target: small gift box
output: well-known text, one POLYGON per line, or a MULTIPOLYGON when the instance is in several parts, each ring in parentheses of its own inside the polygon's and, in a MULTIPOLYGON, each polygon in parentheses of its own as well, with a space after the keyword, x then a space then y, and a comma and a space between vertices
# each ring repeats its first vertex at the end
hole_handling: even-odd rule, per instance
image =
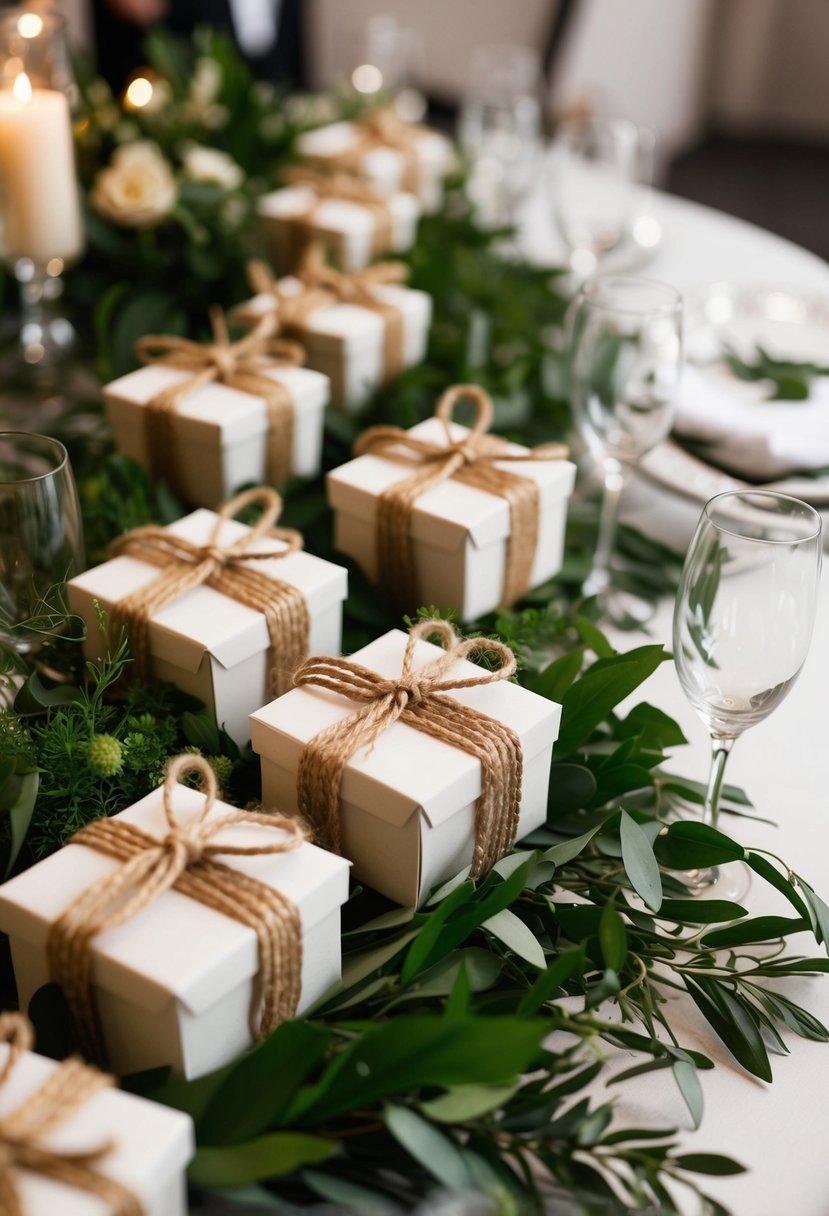
POLYGON ((222 331, 213 345, 204 345, 173 337, 147 336, 137 344, 137 354, 147 365, 104 386, 104 401, 118 450, 138 461, 154 479, 163 478, 180 497, 191 504, 213 508, 242 485, 250 483, 280 485, 290 476, 314 477, 320 469, 324 409, 329 401, 329 384, 324 374, 299 366, 305 355, 299 344, 274 338, 274 318, 263 317, 259 326, 239 342, 230 343, 222 331))
POLYGON ((427 213, 439 211, 443 201, 443 181, 451 166, 453 153, 450 140, 438 131, 402 121, 392 110, 377 110, 358 122, 338 122, 301 134, 295 147, 302 160, 329 172, 340 170, 356 174, 383 197, 401 189, 415 194, 427 213))
POLYGON ((114 542, 114 558, 75 577, 67 584, 70 606, 86 623, 85 653, 88 659, 101 659, 109 644, 97 625, 97 604, 108 616, 110 639, 117 641, 121 626, 128 628, 136 674, 166 680, 203 701, 232 737, 241 745, 248 738, 248 713, 290 686, 293 670, 308 653, 324 648, 336 653, 340 648, 342 603, 347 593, 346 569, 302 551, 300 534, 288 529, 273 529, 280 503, 275 492, 265 488, 239 495, 218 514, 201 508, 165 528, 139 528, 114 542), (256 500, 268 505, 265 513, 253 529, 235 521, 232 515, 256 500))
POLYGON ((366 269, 347 274, 325 265, 321 248, 313 245, 302 259, 295 275, 276 280, 263 262, 250 263, 249 278, 256 295, 233 314, 245 323, 257 323, 264 316, 274 312, 281 328, 302 342, 309 366, 326 375, 331 383, 331 404, 349 413, 356 413, 381 386, 406 368, 420 363, 425 355, 433 302, 427 293, 402 285, 408 269, 400 262, 384 261, 366 269))
POLYGON ((19 1212, 19 1216, 44 1216, 47 1212, 67 1216, 97 1216, 117 1212, 156 1216, 186 1216, 185 1169, 195 1149, 191 1116, 114 1088, 112 1079, 74 1059, 58 1063, 27 1050, 33 1036, 21 1015, 0 1015, 0 1029, 9 1042, 0 1044, 0 1151, 4 1164, 4 1195, 18 1205, 2 1211, 19 1212))
POLYGON ((446 621, 420 621, 408 635, 394 629, 346 659, 310 658, 297 674, 297 687, 251 716, 252 744, 261 757, 263 796, 290 812, 299 809, 323 841, 353 861, 355 875, 386 896, 406 906, 421 903, 432 887, 469 866, 474 877, 481 875, 520 838, 545 822, 551 754, 560 718, 561 707, 507 680, 515 669, 514 655, 502 644, 485 638, 460 642, 446 621), (500 656, 500 670, 484 670, 466 657, 480 650, 500 656), (445 649, 424 639, 439 634, 445 649))
POLYGON ((104 1060, 120 1075, 168 1064, 189 1079, 216 1069, 320 998, 341 976, 340 909, 348 891, 348 863, 304 840, 296 822, 275 814, 239 811, 215 799, 215 778, 203 757, 187 755, 170 762, 166 784, 120 814, 88 825, 63 848, 0 887, 0 926, 9 935, 17 987, 23 1008, 45 982, 59 983, 67 999, 76 1038, 87 1057, 104 1060), (189 769, 201 773, 206 792, 179 784, 177 778, 189 769))
POLYGON ((309 169, 298 168, 285 172, 291 183, 261 197, 257 210, 263 223, 270 259, 281 273, 290 273, 307 245, 314 241, 321 242, 335 263, 344 271, 361 270, 384 253, 405 251, 413 245, 420 209, 416 197, 412 193, 398 191, 382 198, 356 179, 340 174, 329 176, 309 169))
POLYGON ((563 458, 567 449, 555 443, 531 450, 487 434, 493 403, 478 386, 456 386, 442 396, 434 417, 406 431, 386 426, 368 429, 354 446, 360 456, 328 474, 328 495, 335 514, 335 545, 356 560, 372 582, 379 583, 397 606, 408 613, 426 604, 457 611, 465 621, 518 600, 526 591, 553 576, 561 566, 567 502, 574 483, 575 466, 563 458), (471 431, 452 422, 452 410, 460 400, 471 400, 478 417, 471 431))

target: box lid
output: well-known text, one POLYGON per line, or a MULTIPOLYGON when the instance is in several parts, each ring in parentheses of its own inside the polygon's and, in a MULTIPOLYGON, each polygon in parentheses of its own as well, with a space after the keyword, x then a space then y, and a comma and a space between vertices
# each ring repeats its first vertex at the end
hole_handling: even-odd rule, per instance
MULTIPOLYGON (((182 442, 220 448, 265 436, 268 429, 267 407, 263 398, 216 382, 201 387, 183 398, 176 411, 177 424, 182 442)), ((190 373, 156 363, 134 370, 103 387, 104 397, 110 408, 123 404, 134 407, 144 407, 157 392, 187 380, 190 373)), ((317 371, 299 367, 270 368, 263 360, 263 375, 283 384, 291 394, 295 409, 322 409, 328 400, 329 386, 327 378, 317 371)))
MULTIPOLYGON (((188 1114, 110 1086, 97 1092, 42 1137, 47 1145, 61 1151, 82 1152, 96 1149, 109 1142, 113 1148, 95 1165, 98 1171, 128 1187, 145 1202, 161 1189, 162 1182, 182 1173, 192 1157, 195 1148, 193 1122, 188 1114)), ((24 1171, 17 1176, 24 1212, 60 1212, 60 1216, 87 1216, 94 1202, 88 1192, 24 1171)), ((0 1118, 14 1110, 46 1082, 58 1067, 57 1062, 28 1051, 18 1058, 9 1077, 0 1089, 0 1118)), ((5 1064, 9 1047, 0 1043, 0 1070, 5 1064)))
MULTIPOLYGON (((255 975, 258 969, 257 936, 252 929, 171 889, 126 923, 98 935, 93 945, 92 984, 154 1012, 162 1008, 172 995, 197 1015, 224 993, 255 975)), ((118 868, 118 862, 81 844, 69 844, 0 887, 0 925, 9 936, 22 938, 34 948, 44 950, 49 927, 73 900, 100 878, 118 868)), ((283 892, 298 907, 304 934, 347 898, 349 862, 305 842, 289 853, 252 856, 228 855, 217 858, 224 864, 283 892)), ((160 839, 168 832, 163 806, 163 792, 160 787, 117 816, 160 839)), ((273 843, 277 831, 253 823, 224 829, 213 841, 241 844, 273 843)), ((190 823, 202 809, 205 797, 200 791, 180 785, 176 788, 174 805, 179 823, 190 823)), ((217 801, 207 817, 213 819, 236 809, 217 801)))
MULTIPOLYGON (((416 501, 412 512, 411 533, 414 539, 446 549, 454 549, 469 541, 474 547, 483 548, 505 538, 510 530, 510 512, 507 500, 456 480, 449 479, 425 491, 416 501)), ((370 522, 375 521, 378 496, 390 486, 411 476, 414 470, 411 465, 369 454, 358 457, 327 474, 328 499, 334 509, 370 522)), ((575 476, 575 465, 565 460, 520 462, 496 462, 498 467, 534 480, 539 487, 541 511, 571 494, 575 476)), ((444 425, 436 418, 430 418, 410 429, 409 434, 440 444, 446 444, 444 425)), ((467 428, 451 422, 450 429, 453 440, 457 441, 469 433, 467 428)), ((508 450, 516 454, 527 453, 529 448, 509 443, 508 450)))
MULTIPOLYGON (((269 639, 265 615, 231 599, 210 586, 202 585, 188 591, 153 614, 149 632, 149 647, 154 658, 170 661, 190 672, 197 670, 206 652, 226 669, 267 648, 269 639)), ((347 570, 302 550, 271 561, 257 561, 249 564, 257 571, 297 587, 305 597, 312 616, 345 599, 347 592, 347 570)), ((74 577, 67 585, 71 604, 78 605, 78 596, 97 599, 105 612, 117 601, 151 582, 159 574, 159 567, 124 554, 74 577)), ((207 542, 217 515, 203 507, 168 526, 167 531, 201 545, 207 542)), ((223 524, 220 541, 232 542, 250 530, 245 525, 230 519, 223 524)), ((258 551, 284 552, 285 543, 274 538, 265 538, 256 545, 258 551)))
MULTIPOLYGON (((349 762, 343 774, 342 797, 395 826, 402 826, 415 812, 421 812, 432 827, 439 826, 462 807, 476 800, 481 792, 481 764, 475 757, 398 720, 382 733, 370 749, 362 748, 349 762)), ((305 684, 275 700, 250 716, 252 746, 258 753, 276 761, 289 770, 295 770, 303 746, 320 730, 355 713, 355 703, 340 695, 305 684)), ((532 758, 556 740, 560 718, 560 706, 509 681, 502 680, 481 686, 450 691, 447 695, 509 725, 519 734, 525 759, 532 758)), ((399 676, 408 639, 404 632, 394 629, 355 653, 352 659, 388 678, 399 676)), ((441 648, 425 641, 416 642, 413 667, 415 671, 442 653, 441 648)), ((450 671, 479 676, 482 669, 463 659, 450 671)))

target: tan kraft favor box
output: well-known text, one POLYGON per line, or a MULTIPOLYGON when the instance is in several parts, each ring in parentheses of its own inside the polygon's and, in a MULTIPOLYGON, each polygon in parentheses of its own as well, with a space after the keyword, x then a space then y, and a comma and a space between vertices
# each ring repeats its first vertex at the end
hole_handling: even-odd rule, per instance
MULTIPOLYGON (((462 620, 472 620, 497 608, 502 602, 507 543, 510 532, 510 508, 506 499, 451 478, 426 490, 414 503, 410 525, 420 602, 409 607, 412 612, 420 605, 432 605, 443 610, 455 609, 462 620)), ((385 489, 412 476, 413 465, 366 453, 327 474, 328 497, 335 514, 335 548, 355 559, 373 583, 380 581, 376 547, 378 500, 385 489)), ((574 484, 575 466, 567 460, 529 460, 525 462, 502 462, 500 467, 536 481, 540 499, 537 543, 530 586, 537 586, 553 576, 561 567, 568 500, 574 484)), ((408 434, 438 444, 447 444, 444 426, 434 417, 411 428, 408 434)), ((450 422, 451 437, 457 442, 470 433, 466 428, 450 422)), ((528 449, 511 443, 506 450, 516 454, 526 453, 528 449)))
MULTIPOLYGON (((47 1147, 63 1153, 90 1153, 107 1144, 112 1146, 95 1164, 95 1171, 125 1186, 140 1202, 145 1216, 186 1216, 187 1208, 185 1169, 194 1152, 194 1134, 191 1116, 109 1086, 96 1092, 41 1138, 47 1147)), ((14 1171, 13 1184, 22 1203, 23 1216, 104 1216, 111 1208, 89 1192, 23 1168, 14 1171)), ((0 1121, 27 1101, 57 1071, 58 1063, 30 1051, 18 1056, 7 1080, 0 1088, 0 1121)), ((0 1043, 0 1071, 6 1063, 8 1046, 0 1043)))
MULTIPOLYGON (((475 802, 481 792, 481 763, 475 757, 398 720, 379 736, 371 748, 358 750, 345 767, 341 792, 342 852, 354 863, 354 876, 401 905, 421 904, 433 887, 468 867, 472 855, 475 802)), ((322 729, 353 714, 358 704, 340 695, 308 684, 292 690, 251 715, 251 742, 261 758, 263 798, 291 814, 297 809, 296 779, 298 762, 305 744, 322 729)), ((551 755, 560 720, 560 706, 511 682, 500 681, 448 693, 452 698, 510 726, 520 737, 523 755, 523 780, 518 839, 545 823, 551 755)), ((406 634, 394 629, 350 656, 356 662, 390 679, 399 676, 408 639, 406 634)), ((426 641, 416 642, 414 670, 441 654, 440 648, 426 641)), ((482 670, 467 660, 459 660, 457 670, 475 677, 482 670)))
MULTIPOLYGON (((268 627, 263 614, 205 584, 190 589, 152 614, 148 633, 153 674, 203 701, 228 733, 241 745, 248 739, 248 715, 267 700, 268 627)), ((347 593, 347 571, 339 566, 301 550, 273 560, 248 563, 258 572, 295 586, 306 598, 309 615, 309 651, 339 652, 343 601, 347 593)), ((151 583, 159 574, 159 567, 124 554, 76 576, 67 585, 71 608, 86 624, 85 653, 88 659, 101 659, 109 643, 98 629, 96 603, 108 614, 114 603, 151 583)), ((168 526, 167 531, 202 546, 208 542, 217 517, 213 511, 200 509, 168 526)), ((235 520, 225 520, 219 537, 223 543, 231 543, 250 530, 235 520)), ((258 551, 286 549, 284 541, 266 537, 255 544, 258 551)))
MULTIPOLYGON (((185 395, 173 415, 178 454, 176 483, 171 487, 185 502, 214 509, 242 485, 268 482, 266 439, 268 431, 268 411, 264 398, 220 383, 208 383, 185 395)), ((152 467, 145 413, 149 402, 162 391, 185 382, 193 374, 158 362, 128 373, 103 387, 104 402, 118 450, 150 471, 152 467)), ((298 366, 262 367, 262 375, 285 386, 291 398, 293 413, 291 450, 287 465, 292 476, 307 478, 316 476, 320 470, 324 410, 331 395, 327 378, 318 371, 298 366)))
MULTIPOLYGON (((252 1044, 251 1004, 259 963, 255 930, 173 889, 166 891, 127 922, 103 932, 93 940, 91 981, 110 1066, 120 1075, 165 1065, 192 1079, 223 1066, 252 1044)), ((341 972, 340 908, 348 893, 348 862, 305 841, 288 853, 219 856, 221 863, 280 891, 298 908, 303 936, 300 1014, 339 980, 341 972)), ((71 843, 0 887, 0 928, 9 935, 21 1008, 26 1008, 34 993, 49 980, 45 946, 50 925, 92 884, 117 869, 120 863, 85 845, 71 843)), ((163 808, 163 791, 160 787, 116 817, 161 840, 169 831, 163 808)), ((248 823, 223 827, 211 844, 271 845, 276 829, 248 823)), ((186 827, 203 811, 203 792, 177 784, 174 801, 177 822, 186 827)), ((208 813, 206 822, 236 809, 217 800, 208 813)))

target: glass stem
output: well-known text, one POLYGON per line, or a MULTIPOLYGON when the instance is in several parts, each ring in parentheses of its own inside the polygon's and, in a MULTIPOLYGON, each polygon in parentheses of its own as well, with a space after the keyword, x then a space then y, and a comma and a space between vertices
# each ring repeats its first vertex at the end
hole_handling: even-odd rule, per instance
POLYGON ((611 579, 610 565, 614 549, 618 522, 620 502, 625 483, 624 465, 614 458, 608 457, 603 460, 604 487, 597 540, 591 572, 584 586, 584 592, 588 595, 601 595, 608 589, 611 579))
POLYGON ((720 797, 726 763, 734 742, 734 737, 712 736, 712 746, 711 763, 703 811, 703 822, 714 828, 717 827, 720 797))
POLYGON ((37 266, 29 259, 21 258, 15 264, 15 275, 19 284, 20 306, 20 345, 24 362, 30 365, 48 365, 57 362, 72 344, 74 334, 70 323, 58 313, 57 305, 61 295, 63 285, 60 275, 49 274, 44 268, 37 266))

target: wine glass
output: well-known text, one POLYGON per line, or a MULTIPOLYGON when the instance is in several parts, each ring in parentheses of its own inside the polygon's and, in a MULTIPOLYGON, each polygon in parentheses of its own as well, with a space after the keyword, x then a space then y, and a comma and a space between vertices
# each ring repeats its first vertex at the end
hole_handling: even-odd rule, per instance
POLYGON ((74 341, 74 331, 67 318, 57 315, 56 303, 62 291, 61 273, 83 252, 84 240, 74 156, 70 103, 75 91, 68 55, 63 17, 50 10, 33 11, 18 8, 5 11, 0 18, 0 217, 2 221, 2 256, 19 281, 21 302, 20 347, 24 365, 40 367, 60 362, 74 341))
POLYGON ((641 155, 639 130, 632 122, 593 115, 579 115, 562 121, 557 128, 549 157, 548 178, 554 220, 569 251, 569 265, 578 279, 587 278, 598 270, 605 256, 629 239, 638 201, 638 181, 641 155))
POLYGON ((570 351, 570 393, 575 421, 603 474, 604 488, 597 542, 590 574, 584 585, 584 594, 597 596, 605 617, 623 626, 651 616, 651 606, 613 586, 611 568, 620 502, 628 468, 666 436, 671 428, 674 400, 682 363, 682 298, 672 286, 640 277, 615 275, 598 277, 584 285, 571 305, 567 327, 570 351))
POLYGON ((0 432, 0 648, 24 654, 36 651, 55 623, 43 618, 50 609, 50 593, 65 580, 83 569, 83 536, 80 506, 68 456, 63 444, 49 437, 21 432, 0 432))
MULTIPOLYGON (((787 695, 799 673, 809 650, 817 604, 821 563, 821 518, 815 510, 800 500, 776 492, 746 489, 719 494, 705 505, 686 559, 676 599, 673 630, 674 663, 685 695, 711 733, 712 759, 703 813, 703 820, 715 828, 726 761, 738 736, 767 717, 787 695)), ((739 899, 749 885, 746 867, 730 866, 721 879, 716 868, 692 871, 682 877, 692 894, 703 894, 715 887, 717 897, 739 899)))

